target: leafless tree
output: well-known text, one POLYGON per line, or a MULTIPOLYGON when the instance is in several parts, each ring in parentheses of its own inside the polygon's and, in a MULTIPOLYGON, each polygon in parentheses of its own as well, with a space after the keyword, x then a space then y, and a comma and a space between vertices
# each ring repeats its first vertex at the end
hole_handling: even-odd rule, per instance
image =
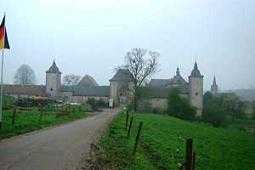
POLYGON ((28 65, 24 64, 22 65, 18 68, 14 77, 14 82, 15 84, 26 85, 35 84, 35 78, 36 80, 35 74, 31 67, 28 65))
POLYGON ((64 85, 71 86, 77 85, 78 84, 81 77, 82 76, 71 74, 67 74, 69 75, 65 75, 63 78, 63 81, 64 85))
POLYGON ((138 94, 138 90, 146 81, 149 77, 157 71, 158 65, 158 61, 159 53, 157 52, 148 51, 144 49, 138 48, 133 48, 135 49, 131 49, 131 51, 127 52, 126 57, 125 55, 126 62, 124 67, 131 73, 133 80, 134 87, 133 88, 133 101, 134 109, 136 112, 137 106, 138 94))

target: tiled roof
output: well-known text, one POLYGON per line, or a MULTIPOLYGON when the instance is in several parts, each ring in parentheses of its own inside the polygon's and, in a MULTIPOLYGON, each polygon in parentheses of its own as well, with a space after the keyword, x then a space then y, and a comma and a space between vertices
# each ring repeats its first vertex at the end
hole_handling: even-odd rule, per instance
POLYGON ((21 95, 38 96, 47 96, 46 91, 46 90, 45 86, 41 85, 4 85, 3 88, 3 93, 7 95, 21 95))

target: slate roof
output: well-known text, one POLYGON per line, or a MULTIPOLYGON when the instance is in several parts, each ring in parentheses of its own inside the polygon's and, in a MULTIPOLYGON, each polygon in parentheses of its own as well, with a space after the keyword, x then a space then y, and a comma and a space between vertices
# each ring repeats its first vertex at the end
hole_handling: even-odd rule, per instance
MULTIPOLYGON (((147 88, 143 88, 143 92, 145 96, 153 98, 167 98, 172 89, 173 88, 167 88, 151 87, 145 87, 147 88)), ((181 89, 177 87, 177 89, 179 89, 181 93, 181 94, 188 95, 187 91, 181 91, 181 89)))
POLYGON ((108 97, 110 94, 110 87, 108 86, 98 86, 84 87, 80 87, 78 86, 74 91, 74 96, 93 96, 104 97, 108 97))
POLYGON ((199 77, 199 78, 203 77, 198 69, 197 63, 195 61, 194 67, 191 73, 190 77, 199 77))
POLYGON ((88 87, 94 86, 98 86, 98 84, 93 77, 89 76, 90 75, 85 75, 80 81, 78 84, 78 86, 90 86, 88 87))
POLYGON ((110 81, 128 81, 126 82, 132 81, 133 78, 132 77, 131 73, 126 69, 118 69, 116 73, 113 77, 113 78, 110 79, 110 81))
POLYGON ((77 85, 69 86, 63 85, 62 87, 61 85, 61 90, 59 91, 64 92, 73 92, 77 87, 77 85))
POLYGON ((7 95, 20 95, 37 96, 47 96, 46 91, 46 90, 45 86, 41 85, 4 85, 3 88, 3 93, 7 95))
POLYGON ((157 88, 149 87, 151 88, 147 88, 145 93, 150 97, 155 98, 167 98, 170 90, 169 88, 157 88))
POLYGON ((50 68, 45 72, 48 73, 56 73, 61 74, 61 71, 60 73, 59 69, 56 64, 54 60, 53 63, 50 68))
POLYGON ((178 88, 181 92, 182 93, 188 93, 188 82, 186 82, 186 81, 180 74, 179 68, 177 68, 176 74, 173 78, 169 79, 152 79, 149 84, 150 89, 151 88, 160 89, 159 91, 162 91, 163 88, 167 88, 169 91, 169 88, 178 88))
POLYGON ((150 83, 149 81, 149 86, 152 87, 165 87, 169 84, 170 80, 171 79, 151 79, 150 83))

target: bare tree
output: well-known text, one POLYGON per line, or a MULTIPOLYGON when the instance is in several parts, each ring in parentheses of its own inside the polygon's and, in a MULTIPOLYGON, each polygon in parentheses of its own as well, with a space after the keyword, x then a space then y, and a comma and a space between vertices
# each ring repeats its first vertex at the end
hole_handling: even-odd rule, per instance
POLYGON ((33 70, 29 65, 24 64, 22 65, 18 68, 14 77, 14 82, 15 84, 26 85, 35 84, 35 80, 36 80, 35 74, 33 70))
POLYGON ((77 85, 78 84, 81 77, 82 76, 71 74, 67 74, 69 75, 65 75, 63 78, 63 81, 64 85, 71 86, 77 85))
POLYGON ((138 94, 138 90, 146 81, 149 77, 157 71, 158 63, 157 59, 158 61, 159 53, 157 52, 153 52, 151 51, 147 52, 147 50, 139 48, 133 48, 135 49, 131 49, 131 51, 127 52, 126 56, 125 57, 126 61, 125 68, 131 73, 133 80, 134 87, 133 88, 133 101, 134 109, 136 112, 137 106, 138 94))

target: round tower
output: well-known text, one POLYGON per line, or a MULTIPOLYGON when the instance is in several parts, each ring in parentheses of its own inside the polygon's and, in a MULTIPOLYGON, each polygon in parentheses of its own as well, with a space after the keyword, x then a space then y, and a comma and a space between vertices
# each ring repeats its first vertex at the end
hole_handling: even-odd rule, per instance
POLYGON ((190 104, 196 108, 197 110, 197 115, 195 116, 200 116, 202 115, 203 105, 203 74, 202 76, 199 70, 196 61, 195 64, 190 76, 189 77, 189 96, 190 104))
POLYGON ((58 68, 54 60, 53 63, 50 68, 46 71, 46 93, 51 97, 58 97, 60 95, 61 81, 61 73, 58 68))

